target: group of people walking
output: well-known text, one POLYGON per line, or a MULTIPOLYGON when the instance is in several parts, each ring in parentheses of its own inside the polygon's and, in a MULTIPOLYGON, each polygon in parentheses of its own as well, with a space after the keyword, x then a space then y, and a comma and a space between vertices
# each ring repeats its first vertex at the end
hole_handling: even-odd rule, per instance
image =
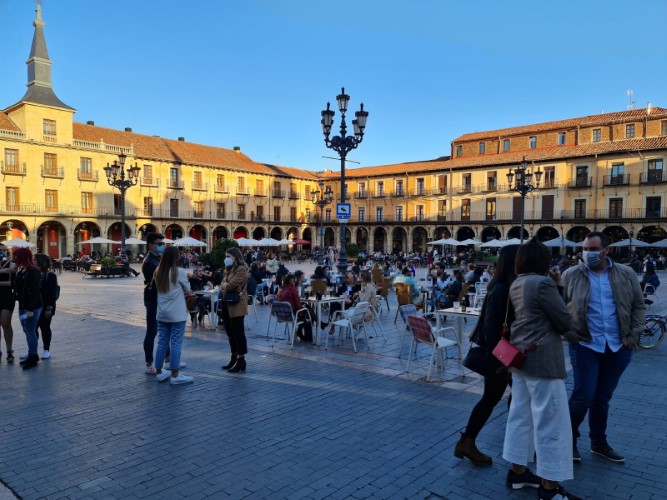
POLYGON ((630 361, 644 323, 645 306, 641 288, 633 270, 609 259, 609 240, 603 233, 592 232, 584 239, 582 262, 561 274, 557 267, 550 268, 551 257, 548 248, 534 239, 521 246, 510 246, 502 249, 495 274, 488 286, 486 298, 472 340, 487 352, 490 368, 484 378, 484 391, 481 399, 473 409, 466 428, 453 453, 479 466, 492 465, 492 459, 477 448, 476 439, 509 384, 511 395, 502 456, 511 464, 507 477, 507 486, 517 490, 526 486, 538 488, 538 499, 575 500, 579 497, 565 490, 559 483, 574 478, 573 463, 583 460, 577 446, 580 426, 588 413, 592 453, 618 464, 625 459, 609 445, 606 433, 610 399, 630 361), (499 341, 503 327, 510 324, 512 344, 527 355, 521 367, 507 369, 490 354, 499 341), (569 342, 569 354, 574 377, 574 387, 568 402, 565 385, 566 371, 562 338, 569 342), (526 466, 536 458, 536 474, 526 466))
MULTIPOLYGON (((5 343, 7 363, 14 363, 12 318, 17 302, 19 320, 26 338, 28 352, 20 357, 20 364, 25 371, 37 366, 40 360, 38 349, 38 339, 41 332, 43 345, 42 360, 51 358, 50 347, 52 335, 51 322, 56 310, 59 288, 56 275, 49 271, 52 262, 49 256, 39 253, 34 255, 27 247, 14 250, 10 261, 4 252, 0 252, 0 326, 5 343)), ((0 351, 0 361, 3 356, 0 351)))

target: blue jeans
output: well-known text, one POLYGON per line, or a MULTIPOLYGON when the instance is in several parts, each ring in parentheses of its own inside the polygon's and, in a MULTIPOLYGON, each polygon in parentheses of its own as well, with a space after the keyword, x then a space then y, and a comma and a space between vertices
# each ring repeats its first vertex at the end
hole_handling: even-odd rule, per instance
POLYGON ((155 359, 155 366, 156 370, 162 370, 166 353, 170 350, 170 369, 175 370, 179 370, 182 344, 186 321, 170 323, 158 321, 157 325, 159 336, 157 349, 155 359))
MULTIPOLYGON (((25 319, 20 321, 23 330, 25 334, 28 347, 28 355, 36 355, 38 352, 38 337, 36 331, 42 309, 41 307, 34 310, 32 318, 25 319)), ((19 308, 19 319, 28 311, 19 308)))
POLYGON ((632 350, 625 347, 614 353, 607 346, 604 353, 599 353, 579 344, 569 344, 569 354, 574 376, 574 388, 569 400, 569 408, 574 442, 580 436, 578 429, 588 411, 591 445, 602 445, 607 444, 606 432, 609 408, 609 403, 621 377, 632 357, 632 350))
MULTIPOLYGON (((155 345, 155 341, 158 331, 156 315, 157 317, 157 302, 146 300, 144 300, 144 303, 146 311, 146 331, 143 346, 145 354, 145 362, 149 365, 153 363, 153 353, 155 345)), ((169 349, 167 349, 166 356, 169 357, 169 349)))

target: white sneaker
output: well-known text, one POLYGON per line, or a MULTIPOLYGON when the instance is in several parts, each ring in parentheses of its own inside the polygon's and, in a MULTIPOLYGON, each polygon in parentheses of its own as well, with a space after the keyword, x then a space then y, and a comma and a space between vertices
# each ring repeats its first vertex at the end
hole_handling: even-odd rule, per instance
POLYGON ((48 359, 52 356, 51 355, 50 351, 46 350, 44 350, 42 355, 41 359, 46 360, 44 359, 48 359))
POLYGON ((171 377, 170 382, 171 385, 175 385, 191 383, 193 382, 193 377, 184 375, 179 373, 178 377, 171 377))
POLYGON ((161 373, 156 374, 156 378, 158 382, 163 382, 169 378, 171 377, 171 371, 166 369, 163 369, 161 373))
MULTIPOLYGON (((183 369, 187 367, 187 364, 184 362, 180 362, 178 369, 183 369)), ((164 366, 168 368, 166 369, 170 369, 170 362, 165 362, 165 364, 164 366)))
POLYGON ((155 368, 152 366, 147 366, 149 367, 145 367, 145 373, 149 375, 154 375, 157 373, 155 368))

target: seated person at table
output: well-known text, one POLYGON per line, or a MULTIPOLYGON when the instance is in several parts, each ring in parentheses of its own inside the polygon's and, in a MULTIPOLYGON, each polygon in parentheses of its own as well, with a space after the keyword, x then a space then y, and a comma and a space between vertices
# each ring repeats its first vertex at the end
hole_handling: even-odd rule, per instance
POLYGON ((194 271, 192 276, 188 278, 192 291, 199 291, 203 290, 205 286, 212 288, 212 284, 209 280, 207 276, 204 275, 204 269, 199 268, 194 271))
POLYGON ((400 275, 395 278, 394 283, 404 283, 410 285, 410 290, 411 302, 414 304, 420 304, 422 301, 421 296, 421 292, 416 279, 412 274, 409 268, 405 267, 400 275))
MULTIPOLYGON (((358 296, 361 286, 355 282, 355 275, 351 272, 347 272, 345 278, 345 282, 336 289, 336 296, 344 298, 345 309, 349 309, 350 307, 354 306, 358 299, 358 296)), ((330 317, 334 317, 334 312, 341 310, 341 303, 335 302, 330 305, 330 317)))
MULTIPOLYGON (((653 264, 650 262, 646 264, 646 271, 640 283, 641 289, 646 293, 655 293, 660 284, 660 281, 655 271, 653 264), (648 285, 648 291, 645 289, 648 285)), ((650 305, 654 302, 645 298, 645 304, 650 305)))
MULTIPOLYGON (((283 286, 277 296, 277 300, 281 301, 285 301, 290 303, 295 314, 305 306, 301 303, 300 296, 297 286, 297 277, 293 274, 287 274, 283 279, 283 286)), ((305 321, 301 324, 300 324, 296 333, 297 337, 302 341, 311 342, 313 341, 311 321, 305 321)), ((305 311, 300 311, 298 318, 301 320, 306 319, 306 315, 305 311)))
POLYGON ((445 303, 446 301, 445 297, 445 293, 448 287, 453 283, 453 279, 446 273, 442 267, 438 267, 436 273, 436 279, 434 280, 433 291, 432 304, 434 309, 437 309, 440 302, 445 303))
POLYGON ((463 289, 463 275, 460 270, 456 269, 453 273, 454 278, 445 291, 446 301, 445 308, 449 308, 453 307, 453 301, 459 301, 459 298, 463 289))
POLYGON ((324 267, 318 265, 315 269, 313 275, 311 276, 311 280, 325 280, 328 286, 329 285, 331 284, 324 267))
MULTIPOLYGON (((358 294, 358 301, 366 301, 377 310, 379 306, 378 291, 376 285, 372 282, 370 272, 368 271, 362 271, 360 275, 360 290, 358 294)), ((372 320, 372 314, 369 310, 365 317, 366 322, 372 320)))
POLYGON ((265 287, 266 294, 265 297, 265 302, 270 305, 276 298, 280 288, 277 281, 275 276, 271 276, 270 281, 265 287))

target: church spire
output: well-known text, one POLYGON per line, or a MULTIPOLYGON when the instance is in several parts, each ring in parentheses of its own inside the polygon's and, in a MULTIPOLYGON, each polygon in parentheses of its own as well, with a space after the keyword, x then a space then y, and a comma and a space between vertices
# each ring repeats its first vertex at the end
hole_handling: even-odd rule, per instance
POLYGON ((27 102, 65 109, 72 110, 74 109, 61 102, 52 90, 51 75, 51 62, 49 58, 43 27, 45 26, 41 13, 41 5, 37 1, 36 10, 36 17, 33 25, 35 29, 29 58, 27 62, 28 70, 28 90, 20 102, 27 102))

